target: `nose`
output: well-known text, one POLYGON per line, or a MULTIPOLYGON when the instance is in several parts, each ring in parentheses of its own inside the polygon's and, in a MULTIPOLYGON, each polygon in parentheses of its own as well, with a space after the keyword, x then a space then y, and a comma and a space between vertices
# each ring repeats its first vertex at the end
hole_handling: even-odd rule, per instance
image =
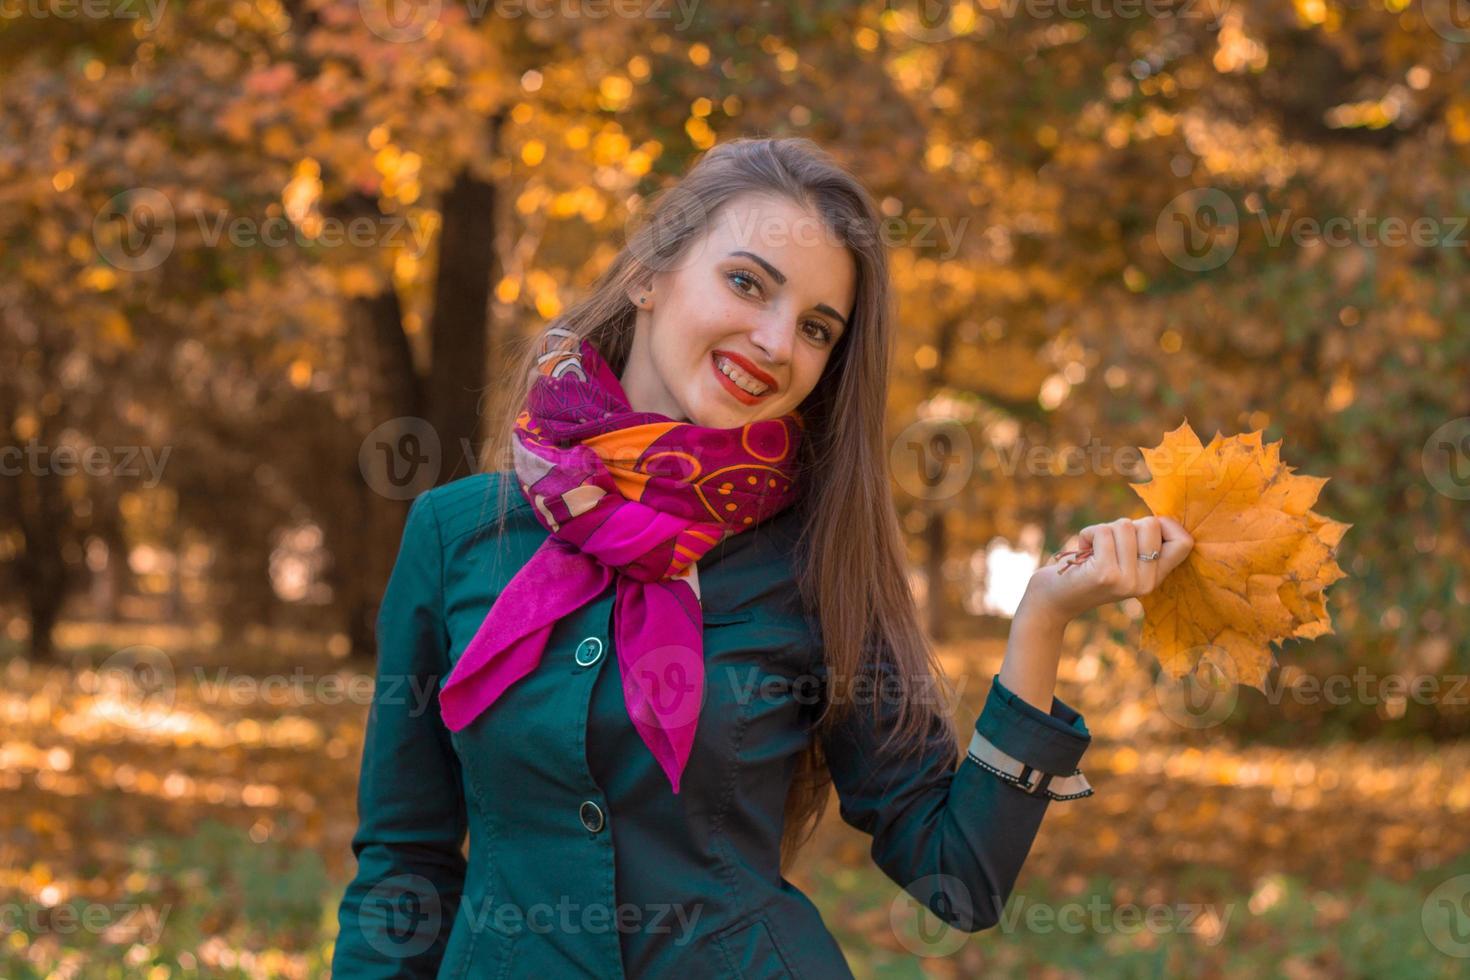
POLYGON ((760 318, 750 336, 751 343, 766 355, 767 364, 772 367, 783 367, 791 359, 797 326, 796 322, 772 311, 771 315, 760 318))

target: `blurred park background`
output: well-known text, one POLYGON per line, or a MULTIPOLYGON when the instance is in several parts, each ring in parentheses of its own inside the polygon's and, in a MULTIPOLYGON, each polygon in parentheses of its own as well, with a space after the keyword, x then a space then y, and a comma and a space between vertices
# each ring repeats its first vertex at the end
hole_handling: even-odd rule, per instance
POLYGON ((480 419, 511 345, 568 306, 618 250, 640 205, 719 141, 741 136, 807 135, 859 173, 889 220, 901 331, 890 402, 895 497, 910 536, 914 585, 965 701, 955 729, 968 731, 1003 649, 1007 618, 1035 561, 1089 522, 1145 513, 1127 482, 1147 478, 1134 453, 1186 419, 1204 437, 1262 429, 1301 473, 1330 478, 1315 509, 1352 526, 1337 556, 1348 576, 1329 590, 1335 634, 1282 647, 1267 692, 1242 688, 1225 713, 1202 719, 1161 698, 1157 664, 1138 654, 1139 604, 1103 608, 1070 626, 1058 694, 1083 711, 1095 740, 1083 763, 1097 796, 1052 807, 1002 927, 934 941, 905 929, 895 893, 833 808, 792 879, 814 896, 861 977, 1117 976, 1454 977, 1470 971, 1470 577, 1470 11, 1458 0, 1035 0, 745 3, 564 0, 11 0, 0 5, 0 779, 0 977, 303 977, 324 975, 351 860, 356 771, 373 675, 373 621, 412 495, 475 471, 480 419))

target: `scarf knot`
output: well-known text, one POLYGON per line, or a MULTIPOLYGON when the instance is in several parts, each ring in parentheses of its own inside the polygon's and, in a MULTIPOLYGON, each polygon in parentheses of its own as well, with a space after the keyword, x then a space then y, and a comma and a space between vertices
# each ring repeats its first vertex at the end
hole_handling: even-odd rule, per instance
POLYGON ((797 500, 796 463, 803 422, 799 412, 722 430, 633 411, 617 377, 593 345, 562 329, 547 330, 537 376, 516 422, 512 447, 517 484, 549 536, 503 589, 440 690, 440 712, 450 730, 461 731, 539 663, 556 622, 597 598, 614 581, 614 642, 629 718, 678 793, 704 699, 703 630, 697 563, 712 547, 784 510, 797 500))

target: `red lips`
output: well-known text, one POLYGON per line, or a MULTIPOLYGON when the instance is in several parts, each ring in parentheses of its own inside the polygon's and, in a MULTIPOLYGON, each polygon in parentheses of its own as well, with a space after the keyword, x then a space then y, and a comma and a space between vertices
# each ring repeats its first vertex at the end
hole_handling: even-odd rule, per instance
POLYGON ((779 389, 776 379, 759 368, 746 358, 734 352, 716 349, 714 354, 725 357, 755 379, 768 386, 768 391, 764 394, 773 394, 779 389))

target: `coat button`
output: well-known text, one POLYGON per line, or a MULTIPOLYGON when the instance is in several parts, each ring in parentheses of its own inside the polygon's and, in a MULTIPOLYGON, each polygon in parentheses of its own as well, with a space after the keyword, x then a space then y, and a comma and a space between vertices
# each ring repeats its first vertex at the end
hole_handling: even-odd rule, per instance
POLYGON ((589 636, 580 643, 575 652, 575 659, 577 664, 584 667, 594 665, 600 657, 604 649, 602 640, 595 636, 589 636))
POLYGON ((582 803, 579 810, 580 818, 585 828, 592 833, 596 833, 601 830, 604 824, 603 812, 595 802, 589 800, 582 803))

